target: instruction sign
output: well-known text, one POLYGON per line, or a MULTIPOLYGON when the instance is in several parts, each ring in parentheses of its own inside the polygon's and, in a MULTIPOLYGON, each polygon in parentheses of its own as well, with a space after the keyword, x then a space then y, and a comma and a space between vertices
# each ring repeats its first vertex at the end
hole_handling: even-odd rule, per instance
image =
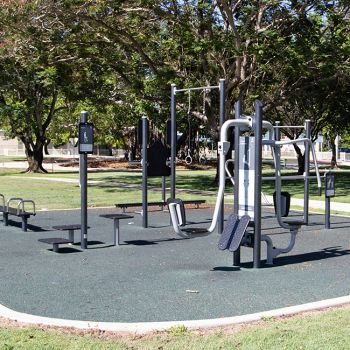
POLYGON ((327 172, 325 178, 325 196, 328 197, 334 197, 335 195, 335 178, 333 173, 327 172))
POLYGON ((79 126, 79 154, 91 154, 93 153, 93 149, 94 129, 94 125, 91 123, 80 123, 79 126))

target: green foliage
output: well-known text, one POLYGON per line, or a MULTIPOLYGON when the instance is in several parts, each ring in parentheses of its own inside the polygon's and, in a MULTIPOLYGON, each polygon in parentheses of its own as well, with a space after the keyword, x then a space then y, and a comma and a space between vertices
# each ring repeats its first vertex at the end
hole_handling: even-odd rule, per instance
MULTIPOLYGON (((251 2, 203 1, 84 1, 51 1, 8 2, 0 9, 0 24, 7 31, 1 31, 0 64, 0 123, 11 136, 15 135, 29 146, 40 140, 43 144, 49 139, 60 145, 76 135, 76 125, 82 107, 86 107, 97 126, 97 142, 110 146, 121 145, 129 147, 132 141, 128 127, 134 126, 141 115, 147 114, 157 129, 162 130, 170 112, 169 99, 170 83, 176 83, 179 87, 215 85, 221 77, 226 79, 226 119, 232 115, 234 102, 238 99, 246 99, 245 110, 250 113, 254 98, 263 99, 266 118, 272 120, 280 119, 284 124, 302 124, 305 118, 313 120, 313 136, 317 135, 330 121, 335 130, 348 125, 349 99, 349 2, 309 1, 255 1, 251 2)), ((200 127, 215 140, 218 136, 218 92, 214 91, 206 94, 196 93, 192 95, 191 119, 194 134, 200 127)), ((187 94, 177 94, 179 128, 186 129, 187 111, 187 94)), ((287 132, 287 137, 297 137, 293 133, 287 132)))
POLYGON ((181 326, 175 326, 168 329, 167 330, 166 332, 171 335, 174 336, 181 336, 186 335, 190 333, 188 329, 188 328, 183 325, 179 325, 181 326))
POLYGON ((266 350, 281 349, 301 349, 320 350, 333 349, 337 350, 348 349, 350 345, 349 329, 350 319, 349 309, 345 308, 308 316, 298 316, 286 319, 276 319, 268 323, 244 327, 241 331, 231 333, 222 331, 212 332, 205 334, 196 334, 187 332, 184 334, 174 335, 170 333, 150 335, 143 337, 125 336, 114 339, 103 339, 103 335, 99 333, 99 340, 97 334, 89 333, 84 335, 66 334, 52 330, 47 331, 31 328, 0 328, 0 348, 5 349, 95 349, 202 349, 262 349, 266 350))

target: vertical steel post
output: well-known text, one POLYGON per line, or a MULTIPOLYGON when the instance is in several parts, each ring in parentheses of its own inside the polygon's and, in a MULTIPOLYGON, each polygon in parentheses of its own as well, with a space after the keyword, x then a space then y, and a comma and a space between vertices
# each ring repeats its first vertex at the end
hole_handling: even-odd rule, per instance
MULTIPOLYGON (((304 161, 305 163, 304 168, 305 166, 304 173, 305 177, 304 184, 304 224, 308 226, 309 217, 308 219, 309 213, 309 178, 308 178, 310 174, 310 147, 308 143, 306 143, 305 146, 304 161)), ((311 120, 305 120, 305 137, 311 140, 311 120)))
MULTIPOLYGON (((80 174, 80 179, 81 201, 81 249, 87 249, 87 244, 88 240, 87 233, 87 153, 84 154, 80 154, 79 170, 80 174)), ((81 114, 81 120, 80 118, 81 123, 87 123, 88 119, 88 112, 84 111, 81 114)))
POLYGON ((330 197, 325 196, 325 227, 326 229, 330 229, 330 197))
MULTIPOLYGON (((280 121, 276 121, 275 124, 278 127, 276 128, 274 129, 274 133, 275 141, 280 141, 281 139, 281 130, 279 127, 281 124, 281 122, 280 121)), ((280 158, 281 148, 275 148, 274 152, 276 160, 280 162, 280 158), (277 158, 276 155, 276 154, 278 154, 277 158)), ((277 193, 276 189, 277 187, 275 184, 275 195, 276 200, 274 201, 274 205, 275 213, 277 213, 277 193)), ((276 179, 275 182, 276 184, 276 179)))
POLYGON ((335 191, 334 174, 331 173, 327 171, 325 175, 325 227, 326 229, 330 229, 330 220, 331 210, 330 205, 331 201, 331 197, 334 197, 335 193, 335 191))
MULTIPOLYGON (((219 84, 220 99, 219 118, 219 134, 220 136, 220 131, 222 126, 225 121, 225 79, 220 79, 219 84)), ((218 216, 218 232, 220 235, 223 231, 224 221, 224 195, 223 197, 220 209, 218 216)))
POLYGON ((254 219, 254 240, 253 263, 253 268, 259 268, 261 263, 261 193, 262 171, 262 114, 263 116, 262 108, 262 104, 260 101, 256 101, 255 104, 254 132, 255 146, 255 178, 254 219))
POLYGON ((147 154, 148 132, 148 121, 147 116, 143 116, 142 119, 142 224, 143 228, 147 228, 148 226, 148 186, 147 179, 148 181, 147 167, 148 159, 147 154))
POLYGON ((166 180, 165 176, 162 176, 161 180, 162 190, 162 202, 166 202, 166 180))
MULTIPOLYGON (((275 129, 275 141, 280 141, 281 137, 281 132, 280 128, 276 128, 275 129)), ((276 121, 275 124, 278 127, 282 124, 281 123, 280 121, 276 121)))
POLYGON ((176 86, 175 84, 171 84, 171 165, 170 163, 171 171, 171 191, 170 196, 173 200, 175 198, 176 184, 176 154, 177 142, 176 119, 176 86))
MULTIPOLYGON (((238 159, 239 149, 239 144, 240 130, 237 125, 234 129, 234 185, 234 203, 233 207, 235 215, 238 215, 239 203, 239 163, 238 159)), ((235 119, 240 119, 242 111, 242 104, 240 100, 235 103, 235 119)), ((240 246, 233 254, 233 266, 240 266, 240 246)))

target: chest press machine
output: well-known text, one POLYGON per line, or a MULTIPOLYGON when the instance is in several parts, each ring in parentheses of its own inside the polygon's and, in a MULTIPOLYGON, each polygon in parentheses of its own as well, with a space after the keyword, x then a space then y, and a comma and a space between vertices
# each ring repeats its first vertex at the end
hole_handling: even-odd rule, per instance
POLYGON ((218 244, 219 249, 234 252, 234 265, 240 265, 240 249, 241 245, 253 248, 253 268, 259 268, 261 264, 261 240, 267 243, 267 264, 273 264, 274 258, 281 254, 290 252, 294 247, 297 234, 301 226, 308 223, 308 212, 304 211, 304 220, 294 220, 283 218, 281 193, 282 179, 303 179, 307 188, 306 199, 307 203, 306 208, 308 208, 308 184, 310 179, 315 177, 309 176, 309 154, 311 150, 314 161, 319 192, 321 194, 321 181, 314 148, 310 136, 293 140, 279 140, 279 125, 275 134, 275 128, 270 122, 262 120, 262 105, 260 101, 255 102, 255 113, 251 116, 246 116, 241 113, 241 103, 237 102, 235 106, 235 119, 227 120, 222 126, 220 132, 220 140, 218 144, 219 162, 219 187, 212 222, 209 228, 187 228, 184 205, 180 199, 168 199, 168 206, 174 230, 180 236, 184 238, 191 238, 208 235, 213 232, 217 224, 222 205, 227 177, 234 183, 234 211, 228 218, 218 244), (282 248, 275 247, 270 236, 261 234, 261 186, 262 180, 274 180, 276 193, 276 215, 279 225, 290 231, 290 239, 288 245, 282 248), (297 176, 281 176, 280 151, 282 145, 301 143, 305 146, 305 174, 297 176), (275 177, 262 178, 262 145, 270 145, 275 167, 275 177), (234 175, 230 174, 227 165, 231 160, 226 160, 226 156, 230 148, 230 143, 227 139, 230 128, 234 128, 235 138, 235 157, 238 161, 234 162, 234 175), (268 139, 262 139, 262 129, 268 129, 268 139), (252 232, 247 232, 248 226, 252 228, 252 232), (249 134, 251 136, 242 136, 242 133, 249 134))

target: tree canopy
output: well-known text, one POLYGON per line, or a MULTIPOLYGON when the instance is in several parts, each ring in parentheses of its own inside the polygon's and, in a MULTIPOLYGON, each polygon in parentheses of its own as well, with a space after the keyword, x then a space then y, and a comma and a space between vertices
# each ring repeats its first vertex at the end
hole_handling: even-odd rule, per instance
MULTIPOLYGON (((255 98, 263 99, 266 118, 286 122, 308 118, 312 119, 314 136, 330 123, 338 129, 348 123, 349 101, 349 1, 315 1, 309 0, 291 1, 155 1, 69 0, 5 1, 0 11, 0 123, 11 135, 20 138, 26 146, 28 159, 35 160, 40 164, 30 170, 42 169, 39 158, 44 146, 50 139, 60 143, 76 131, 79 108, 89 107, 93 112, 100 142, 110 145, 123 141, 123 128, 134 124, 142 114, 147 114, 157 127, 162 128, 169 115, 170 82, 182 87, 216 84, 223 77, 226 81, 226 118, 233 114, 233 103, 238 99, 245 100, 248 112, 255 98)), ((203 125, 214 139, 218 135, 218 96, 214 93, 192 95, 191 117, 197 125, 203 125)), ((186 126, 187 96, 178 98, 179 126, 186 126)))

